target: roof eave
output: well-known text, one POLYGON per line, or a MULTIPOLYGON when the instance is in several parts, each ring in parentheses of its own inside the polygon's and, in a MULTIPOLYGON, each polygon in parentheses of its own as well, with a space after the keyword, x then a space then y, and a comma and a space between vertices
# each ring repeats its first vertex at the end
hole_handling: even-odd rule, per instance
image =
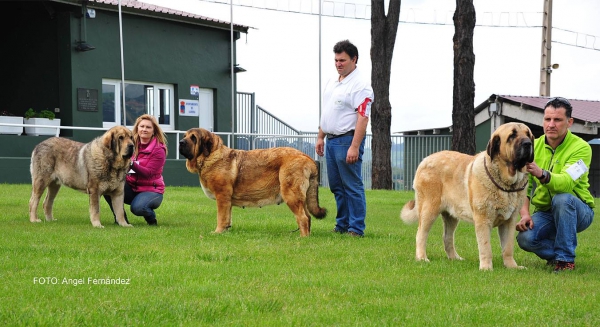
MULTIPOLYGON (((152 11, 145 9, 125 6, 121 6, 122 13, 130 14, 152 18, 184 23, 230 31, 233 27, 234 31, 248 34, 249 27, 246 26, 228 23, 215 20, 210 20, 210 18, 206 17, 208 19, 197 18, 188 16, 176 15, 164 12, 152 11)), ((88 2, 87 7, 89 8, 106 10, 107 11, 118 12, 118 6, 106 3, 92 2, 88 2)), ((49 1, 79 6, 81 6, 81 0, 51 0, 49 1)))

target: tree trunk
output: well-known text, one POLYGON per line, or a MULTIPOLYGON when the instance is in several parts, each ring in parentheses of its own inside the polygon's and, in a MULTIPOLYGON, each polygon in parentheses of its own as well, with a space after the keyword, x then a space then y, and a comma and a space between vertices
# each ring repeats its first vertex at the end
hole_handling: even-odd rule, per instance
POLYGON ((455 151, 473 155, 476 149, 475 134, 474 111, 474 95, 475 91, 474 74, 475 56, 473 50, 473 38, 476 19, 475 10, 472 0, 456 0, 456 9, 454 16, 455 33, 453 38, 454 60, 453 111, 452 110, 453 135, 451 148, 455 151))
POLYGON ((374 102, 371 109, 372 151, 372 189, 392 189, 391 148, 391 105, 389 99, 389 90, 391 71, 391 65, 399 20, 401 0, 390 0, 386 18, 384 0, 371 0, 371 51, 372 71, 371 82, 374 93, 374 102))

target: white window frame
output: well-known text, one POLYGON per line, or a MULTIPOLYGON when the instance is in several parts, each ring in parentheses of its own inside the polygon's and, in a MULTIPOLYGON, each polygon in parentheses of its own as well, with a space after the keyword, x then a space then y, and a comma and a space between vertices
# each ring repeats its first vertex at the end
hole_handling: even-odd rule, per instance
MULTIPOLYGON (((154 83, 150 82, 132 81, 125 80, 125 84, 135 84, 147 86, 151 86, 155 90, 167 90, 170 97, 166 103, 170 115, 169 124, 159 124, 162 130, 174 130, 174 121, 176 113, 174 105, 175 94, 174 91, 174 85, 170 84, 154 83)), ((103 122, 103 128, 110 128, 122 124, 122 119, 123 115, 121 103, 122 99, 121 88, 121 80, 106 79, 102 79, 102 85, 111 85, 115 87, 115 122, 103 122)), ((159 96, 160 92, 153 92, 153 98, 146 99, 147 103, 146 113, 154 116, 160 122, 160 110, 153 105, 158 104, 160 100, 159 96)), ((134 127, 127 125, 128 128, 132 129, 134 127)))

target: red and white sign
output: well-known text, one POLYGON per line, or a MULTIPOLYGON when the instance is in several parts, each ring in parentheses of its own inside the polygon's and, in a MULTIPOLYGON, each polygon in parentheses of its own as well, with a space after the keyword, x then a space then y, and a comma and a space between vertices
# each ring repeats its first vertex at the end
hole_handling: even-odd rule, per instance
POLYGON ((200 89, 198 85, 191 85, 190 88, 190 94, 194 96, 198 96, 199 95, 199 91, 200 89))

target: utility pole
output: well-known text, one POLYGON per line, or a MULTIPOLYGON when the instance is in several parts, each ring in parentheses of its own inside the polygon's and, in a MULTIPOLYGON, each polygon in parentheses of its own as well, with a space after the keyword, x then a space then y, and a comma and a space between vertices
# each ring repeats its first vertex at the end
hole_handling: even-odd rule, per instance
POLYGON ((551 64, 552 30, 552 0, 544 0, 543 24, 542 33, 541 65, 540 78, 540 96, 550 97, 550 82, 552 70, 558 68, 558 64, 551 64))

